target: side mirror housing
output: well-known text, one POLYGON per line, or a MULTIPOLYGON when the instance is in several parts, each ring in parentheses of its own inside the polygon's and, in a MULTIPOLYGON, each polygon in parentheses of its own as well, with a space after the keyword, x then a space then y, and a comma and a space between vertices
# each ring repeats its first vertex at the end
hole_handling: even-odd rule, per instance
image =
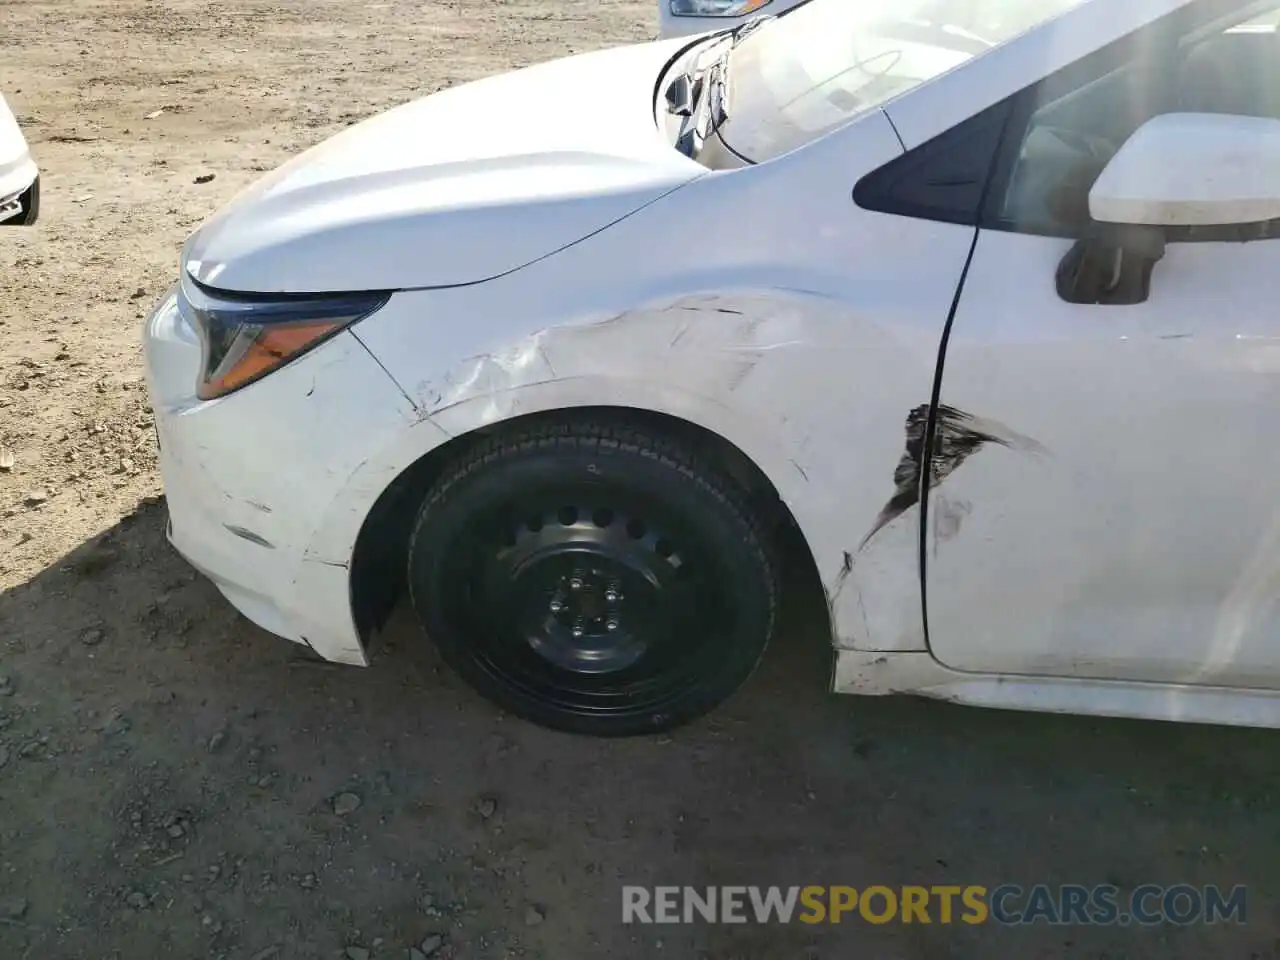
POLYGON ((1141 126, 1119 149, 1096 180, 1088 195, 1091 219, 1104 223, 1159 227, 1252 224, 1280 218, 1280 120, 1220 114, 1172 113, 1155 117, 1141 126))
POLYGON ((1165 254, 1166 229, 1182 227, 1247 227, 1280 218, 1280 120, 1223 114, 1169 113, 1150 119, 1129 137, 1098 175, 1088 195, 1091 234, 1076 242, 1060 262, 1055 280, 1059 296, 1069 303, 1111 305, 1139 304, 1148 300, 1153 269, 1165 254))

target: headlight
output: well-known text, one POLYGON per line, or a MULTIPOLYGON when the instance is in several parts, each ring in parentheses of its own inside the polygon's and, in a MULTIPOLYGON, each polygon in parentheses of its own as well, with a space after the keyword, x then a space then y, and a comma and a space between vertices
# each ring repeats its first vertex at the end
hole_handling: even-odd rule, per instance
POLYGON ((203 353, 197 395, 206 400, 225 395, 259 379, 309 351, 352 324, 381 308, 391 295, 384 292, 307 295, 244 295, 210 291, 184 276, 178 295, 178 306, 198 333, 203 353))
POLYGON ((672 15, 679 17, 737 17, 757 11, 767 5, 772 0, 669 0, 669 7, 672 15))

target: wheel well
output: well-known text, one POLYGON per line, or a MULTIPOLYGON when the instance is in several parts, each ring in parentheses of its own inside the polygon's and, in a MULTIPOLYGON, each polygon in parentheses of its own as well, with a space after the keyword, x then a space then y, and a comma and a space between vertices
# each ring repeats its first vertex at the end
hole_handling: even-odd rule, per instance
POLYGON ((649 432, 683 440, 726 473, 745 495, 747 505, 762 519, 769 541, 765 548, 788 558, 788 586, 798 579, 821 594, 821 582, 811 552, 793 516, 766 475, 742 450, 718 434, 689 421, 658 412, 626 407, 592 406, 533 413, 513 418, 451 439, 412 463, 387 487, 368 514, 357 538, 349 571, 353 619, 366 646, 384 624, 404 591, 407 552, 415 515, 424 496, 448 466, 481 440, 529 425, 531 421, 571 422, 605 418, 649 432), (797 560, 806 568, 800 572, 793 566, 797 560))

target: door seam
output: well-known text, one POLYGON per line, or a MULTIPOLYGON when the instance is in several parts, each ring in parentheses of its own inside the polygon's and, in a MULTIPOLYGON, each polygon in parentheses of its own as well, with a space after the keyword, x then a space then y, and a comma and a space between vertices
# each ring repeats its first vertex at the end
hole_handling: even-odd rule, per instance
POLYGON ((927 545, 929 494, 932 488, 933 462, 937 423, 946 356, 954 320, 981 233, 982 215, 986 209, 998 165, 997 160, 1003 155, 1011 111, 1005 116, 984 184, 978 201, 973 234, 965 260, 948 312, 940 340, 922 448, 918 480, 917 500, 919 504, 918 571, 920 586, 921 624, 925 647, 933 661, 945 666, 934 654, 930 637, 928 611, 928 554, 927 545))

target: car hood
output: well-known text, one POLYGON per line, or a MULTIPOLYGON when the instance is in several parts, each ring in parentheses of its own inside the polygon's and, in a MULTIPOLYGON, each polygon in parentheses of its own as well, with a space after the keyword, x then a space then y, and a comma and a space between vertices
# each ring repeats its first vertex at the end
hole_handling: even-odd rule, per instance
POLYGON ((0 95, 0 203, 26 190, 36 178, 38 171, 27 144, 15 118, 4 98, 0 95))
POLYGON ((473 82, 420 99, 354 126, 296 158, 250 187, 196 231, 184 248, 184 267, 197 281, 227 291, 272 293, 378 290, 469 284, 510 272, 600 230, 707 171, 672 148, 654 119, 654 90, 661 68, 687 44, 677 40, 631 46, 580 55, 473 82))

